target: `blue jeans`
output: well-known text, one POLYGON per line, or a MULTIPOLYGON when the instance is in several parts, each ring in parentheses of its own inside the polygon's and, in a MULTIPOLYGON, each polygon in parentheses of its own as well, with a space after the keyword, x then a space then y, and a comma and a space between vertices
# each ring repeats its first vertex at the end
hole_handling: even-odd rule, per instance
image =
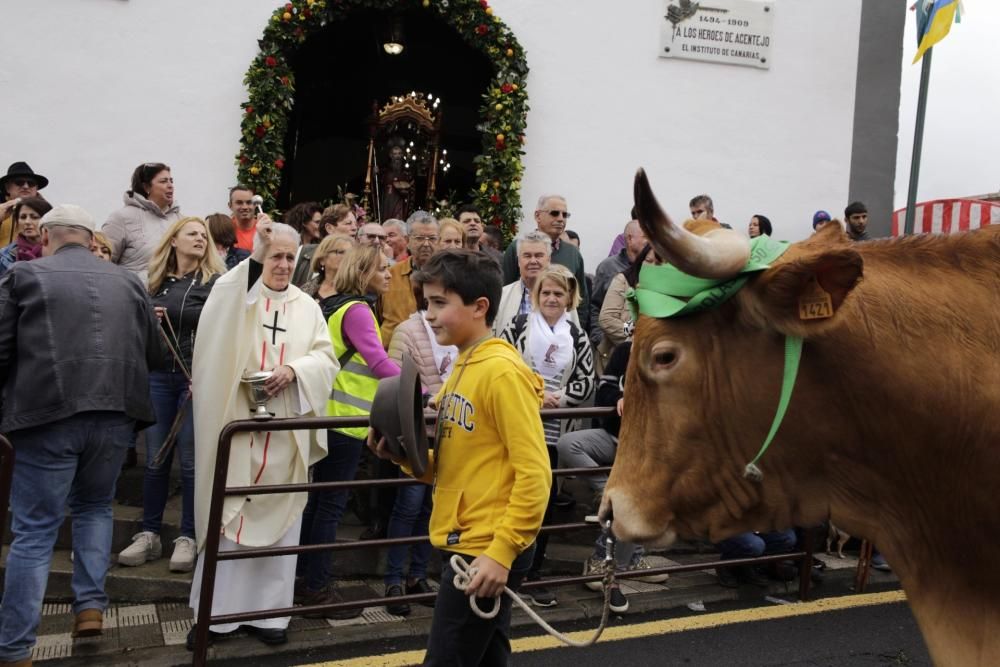
POLYGON ((195 479, 193 410, 188 395, 189 384, 182 372, 150 372, 150 395, 157 422, 146 431, 146 467, 143 484, 143 515, 142 530, 160 534, 164 510, 170 491, 170 473, 175 452, 179 454, 182 486, 182 505, 181 536, 195 538, 194 513, 194 493, 195 479), (184 417, 173 448, 158 467, 153 463, 172 426, 179 410, 184 410, 184 417))
POLYGON ((720 550, 722 559, 750 558, 765 555, 783 553, 792 551, 797 543, 794 529, 787 530, 762 533, 749 532, 740 534, 717 543, 716 547, 720 550))
POLYGON ((89 609, 104 610, 109 602, 103 586, 110 563, 113 526, 112 503, 116 483, 135 422, 121 412, 86 412, 39 427, 15 431, 9 435, 15 450, 15 463, 10 503, 14 538, 7 560, 3 599, 0 605, 0 661, 16 661, 29 657, 35 643, 54 545, 68 505, 72 521, 74 614, 89 609))
MULTIPOLYGON (((348 503, 349 491, 339 491, 311 492, 303 514, 301 544, 335 543, 338 524, 348 503)), ((363 445, 362 441, 334 431, 328 431, 328 455, 313 466, 313 482, 351 481, 355 478, 363 445)), ((309 591, 316 592, 326 587, 332 579, 332 553, 328 551, 301 554, 300 561, 305 578, 305 586, 309 591)))
MULTIPOLYGON (((406 537, 428 535, 428 525, 431 512, 431 489, 427 484, 398 487, 387 529, 387 538, 406 537)), ((411 554, 409 572, 409 577, 415 579, 426 579, 427 564, 432 548, 428 541, 417 545, 391 547, 388 551, 386 571, 384 582, 386 586, 401 584, 404 563, 408 550, 411 554)), ((401 472, 400 477, 406 477, 401 472)))

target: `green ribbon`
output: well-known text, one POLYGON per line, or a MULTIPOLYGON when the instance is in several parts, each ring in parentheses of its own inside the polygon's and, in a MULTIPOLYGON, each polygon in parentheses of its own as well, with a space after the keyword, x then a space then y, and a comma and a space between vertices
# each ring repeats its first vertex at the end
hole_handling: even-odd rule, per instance
MULTIPOLYGON (((789 248, 790 243, 774 240, 764 234, 751 240, 751 251, 748 261, 735 277, 720 280, 699 278, 686 274, 670 264, 645 264, 640 269, 638 286, 627 291, 626 295, 634 322, 639 314, 659 318, 679 317, 711 309, 725 302, 740 290, 752 275, 766 269, 789 248)), ((769 432, 757 455, 744 467, 744 478, 760 482, 764 475, 757 465, 778 432, 790 402, 800 364, 803 341, 801 337, 786 336, 783 380, 777 409, 769 432)))
POLYGON ((751 249, 748 261, 736 276, 721 280, 698 278, 685 273, 670 264, 644 264, 640 269, 638 285, 626 293, 634 320, 638 319, 637 312, 651 317, 662 318, 681 316, 714 308, 730 298, 743 287, 751 275, 769 268, 771 263, 782 255, 791 246, 789 242, 772 240, 769 236, 761 235, 751 241, 751 249))

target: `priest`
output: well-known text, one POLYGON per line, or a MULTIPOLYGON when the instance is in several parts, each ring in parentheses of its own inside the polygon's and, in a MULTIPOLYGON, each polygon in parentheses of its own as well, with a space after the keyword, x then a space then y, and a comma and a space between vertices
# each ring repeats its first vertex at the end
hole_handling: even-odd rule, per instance
MULTIPOLYGON (((203 309, 193 356, 192 398, 194 407, 196 536, 199 553, 191 594, 191 607, 198 613, 209 508, 220 431, 229 421, 250 418, 254 406, 239 381, 246 372, 273 371, 265 386, 270 397, 266 408, 277 417, 323 416, 337 365, 325 321, 318 304, 290 283, 300 236, 291 226, 264 220, 258 223, 253 254, 218 280, 203 309)), ((327 455, 326 430, 239 433, 233 438, 227 480, 228 487, 307 482, 309 466, 327 455)), ((226 497, 223 511, 220 551, 272 546, 290 546, 299 544, 301 517, 308 495, 303 493, 226 497)), ((296 557, 276 557, 220 561, 215 578, 213 615, 292 606, 296 557)), ((289 617, 244 622, 265 644, 285 643, 289 617)), ((212 625, 214 635, 235 631, 240 624, 212 625)), ((187 644, 192 647, 193 629, 187 644)))

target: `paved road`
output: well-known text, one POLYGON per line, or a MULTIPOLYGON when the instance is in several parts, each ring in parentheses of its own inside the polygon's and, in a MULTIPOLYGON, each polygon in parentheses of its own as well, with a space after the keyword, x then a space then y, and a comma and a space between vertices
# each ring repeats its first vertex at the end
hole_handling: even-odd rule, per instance
MULTIPOLYGON (((631 667, 642 665, 835 667, 844 666, 931 666, 931 662, 915 621, 900 591, 892 591, 865 595, 828 598, 805 604, 731 603, 712 607, 704 614, 681 609, 669 614, 628 615, 612 622, 597 645, 582 650, 553 645, 552 639, 531 629, 515 634, 513 666, 578 667, 590 666, 631 667)), ((407 641, 381 642, 340 649, 330 656, 315 652, 295 659, 260 660, 257 664, 274 666, 351 667, 413 664, 422 657, 422 637, 407 641)), ((576 640, 589 636, 594 626, 594 620, 558 628, 563 632, 577 631, 576 640)))

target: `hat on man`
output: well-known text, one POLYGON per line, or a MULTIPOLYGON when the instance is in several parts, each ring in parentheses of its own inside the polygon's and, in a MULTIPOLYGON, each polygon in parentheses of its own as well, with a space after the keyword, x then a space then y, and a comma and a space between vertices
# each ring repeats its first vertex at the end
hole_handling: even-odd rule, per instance
POLYGON ((406 458, 414 475, 418 477, 423 475, 428 465, 428 441, 425 427, 419 374, 416 363, 408 351, 402 354, 401 372, 398 376, 380 379, 371 407, 370 422, 377 435, 383 436, 393 456, 406 458))
POLYGON ((38 189, 43 189, 48 185, 49 181, 46 177, 35 173, 26 162, 15 162, 8 167, 7 174, 0 179, 0 191, 5 190, 8 181, 18 177, 29 177, 36 181, 38 189))
POLYGON ((828 212, 823 210, 819 210, 814 214, 812 223, 814 230, 821 224, 827 222, 831 220, 831 216, 828 212))
POLYGON ((43 228, 47 226, 65 226, 83 229, 92 233, 96 230, 95 222, 91 215, 80 206, 69 204, 63 204, 55 207, 43 216, 40 221, 39 226, 43 228))

